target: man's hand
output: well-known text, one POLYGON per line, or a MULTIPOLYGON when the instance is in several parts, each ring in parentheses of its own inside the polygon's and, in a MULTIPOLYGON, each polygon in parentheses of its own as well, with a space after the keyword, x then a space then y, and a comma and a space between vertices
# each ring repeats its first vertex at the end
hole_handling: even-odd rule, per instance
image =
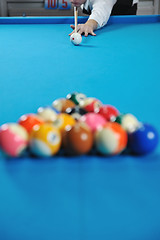
MULTIPOLYGON (((97 27, 98 25, 96 21, 91 19, 89 20, 84 24, 78 24, 77 28, 77 32, 80 34, 84 34, 85 37, 86 35, 86 37, 90 34, 94 36, 96 36, 96 33, 95 35, 94 31, 97 27)), ((73 33, 74 33, 75 26, 73 25, 71 25, 71 27, 73 30, 69 35, 69 36, 73 33)))

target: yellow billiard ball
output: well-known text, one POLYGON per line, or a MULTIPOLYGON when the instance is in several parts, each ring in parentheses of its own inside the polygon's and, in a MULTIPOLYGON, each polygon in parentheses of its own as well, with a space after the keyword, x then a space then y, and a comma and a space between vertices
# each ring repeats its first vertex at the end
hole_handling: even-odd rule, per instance
POLYGON ((55 155, 60 150, 61 144, 61 135, 58 129, 51 125, 52 124, 45 123, 44 124, 34 127, 31 133, 29 144, 30 151, 35 155, 41 157, 47 157, 55 155))
POLYGON ((56 121, 53 123, 53 127, 54 125, 63 135, 64 130, 71 127, 72 125, 73 127, 76 123, 76 120, 70 115, 66 113, 60 113, 57 117, 56 121))

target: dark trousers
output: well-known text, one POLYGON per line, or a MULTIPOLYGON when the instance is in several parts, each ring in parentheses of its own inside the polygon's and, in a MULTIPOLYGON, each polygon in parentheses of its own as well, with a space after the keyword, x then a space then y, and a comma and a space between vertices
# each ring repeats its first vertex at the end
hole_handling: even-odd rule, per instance
POLYGON ((130 6, 115 4, 112 10, 111 15, 136 15, 137 9, 137 4, 132 5, 134 6, 130 6))

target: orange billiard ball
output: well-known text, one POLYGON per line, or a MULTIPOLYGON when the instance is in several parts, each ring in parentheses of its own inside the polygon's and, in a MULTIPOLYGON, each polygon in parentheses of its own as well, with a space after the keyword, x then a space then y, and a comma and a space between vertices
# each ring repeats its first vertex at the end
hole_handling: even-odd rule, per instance
POLYGON ((53 101, 52 106, 60 112, 65 112, 67 108, 73 108, 75 105, 75 103, 69 99, 61 98, 59 99, 55 99, 57 100, 53 101))
POLYGON ((127 133, 121 126, 121 125, 115 122, 108 122, 101 128, 97 129, 97 130, 95 133, 95 145, 98 152, 104 155, 114 155, 119 154, 127 147, 128 137, 127 133))
POLYGON ((39 117, 35 114, 24 114, 26 115, 22 115, 18 121, 18 123, 26 129, 29 134, 30 134, 32 130, 35 125, 40 125, 44 123, 44 121, 39 117))

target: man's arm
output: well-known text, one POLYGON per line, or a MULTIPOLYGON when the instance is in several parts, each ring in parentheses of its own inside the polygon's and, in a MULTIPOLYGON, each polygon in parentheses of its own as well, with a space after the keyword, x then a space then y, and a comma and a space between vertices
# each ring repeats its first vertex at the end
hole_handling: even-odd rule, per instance
POLYGON ((96 21, 98 23, 97 28, 98 29, 106 25, 108 21, 112 11, 113 7, 117 1, 118 0, 91 0, 90 3, 92 7, 91 14, 89 17, 89 20, 92 19, 96 21))
MULTIPOLYGON (((89 18, 85 24, 79 24, 77 30, 80 34, 85 34, 83 35, 88 36, 88 34, 90 34, 94 36, 96 35, 94 32, 95 30, 100 28, 104 26, 107 23, 111 13, 113 7, 117 0, 93 0, 89 1, 89 7, 91 10, 91 14, 89 17, 89 18)), ((71 35, 74 31, 74 25, 70 25, 73 30, 69 35, 71 35)))

